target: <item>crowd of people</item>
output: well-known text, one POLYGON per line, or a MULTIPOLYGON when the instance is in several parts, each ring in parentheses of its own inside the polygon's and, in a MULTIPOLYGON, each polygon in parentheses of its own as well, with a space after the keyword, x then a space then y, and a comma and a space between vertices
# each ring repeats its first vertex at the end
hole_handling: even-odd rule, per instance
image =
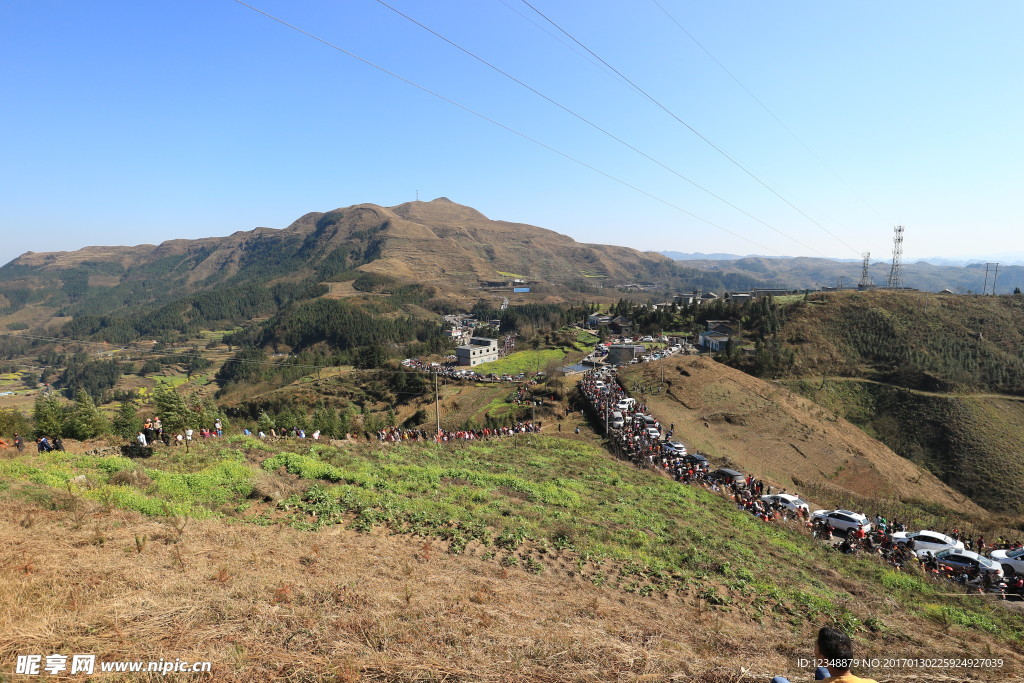
MULTIPOLYGON (((376 434, 376 441, 389 443, 415 441, 435 441, 443 443, 455 441, 469 441, 511 436, 528 433, 540 433, 542 425, 541 421, 531 422, 518 422, 511 426, 474 429, 450 430, 443 429, 439 431, 419 429, 407 429, 396 427, 391 427, 379 430, 376 434)), ((347 438, 354 440, 359 437, 349 434, 347 438)), ((371 437, 367 432, 366 437, 371 437)))
MULTIPOLYGON (((172 434, 170 431, 164 429, 162 422, 158 415, 145 420, 142 428, 136 434, 135 440, 139 447, 149 447, 162 442, 165 446, 180 445, 193 441, 197 434, 197 430, 190 427, 172 434)), ((202 427, 198 430, 198 436, 203 439, 223 436, 223 423, 218 417, 211 428, 202 427)))
MULTIPOLYGON (((786 493, 750 475, 739 481, 716 477, 705 459, 689 457, 671 442, 676 425, 670 424, 666 430, 661 422, 647 413, 647 405, 629 398, 615 378, 605 371, 592 370, 584 374, 579 383, 580 392, 595 421, 602 425, 608 424, 608 416, 615 412, 624 413, 622 428, 609 429, 606 435, 617 454, 639 466, 663 470, 676 481, 701 486, 732 498, 737 507, 767 522, 780 521, 801 523, 814 537, 831 544, 840 552, 847 554, 866 553, 875 555, 896 569, 917 566, 930 575, 955 581, 970 590, 1014 593, 1024 597, 1024 576, 1013 576, 1005 584, 999 584, 989 573, 976 569, 972 571, 954 571, 939 564, 931 553, 919 558, 912 538, 905 542, 896 542, 891 534, 908 530, 905 523, 876 515, 867 530, 853 530, 841 536, 824 520, 812 520, 809 509, 802 507, 790 508, 778 502, 767 501, 762 496, 786 493), (652 426, 657 433, 647 431, 652 426)), ((946 535, 964 543, 965 548, 980 553, 997 549, 1011 550, 1024 547, 1020 542, 1000 538, 990 543, 982 536, 972 539, 957 529, 942 531, 946 535)))

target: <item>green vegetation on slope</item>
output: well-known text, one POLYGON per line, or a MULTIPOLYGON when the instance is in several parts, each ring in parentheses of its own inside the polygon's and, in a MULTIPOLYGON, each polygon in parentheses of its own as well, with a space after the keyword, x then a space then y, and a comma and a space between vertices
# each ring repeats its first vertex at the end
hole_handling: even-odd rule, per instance
POLYGON ((798 349, 798 362, 792 374, 867 377, 921 390, 983 391, 1024 394, 1024 297, 949 296, 881 291, 819 295, 812 305, 798 306, 790 313, 779 336, 798 349))
POLYGON ((241 436, 196 446, 190 455, 179 449, 163 449, 140 466, 124 458, 35 453, 2 462, 0 481, 6 493, 73 510, 83 498, 152 515, 220 516, 259 523, 285 522, 297 528, 311 530, 340 523, 364 532, 377 528, 444 541, 449 552, 471 554, 534 573, 570 570, 595 583, 642 595, 692 595, 704 604, 721 610, 741 609, 754 619, 797 627, 809 620, 836 622, 851 630, 885 628, 885 616, 900 608, 922 616, 1018 641, 1024 631, 1021 617, 947 600, 935 586, 914 574, 897 574, 869 558, 843 556, 815 542, 797 528, 762 523, 709 491, 680 484, 614 459, 596 448, 557 438, 534 435, 496 441, 446 445, 414 444, 381 448, 362 445, 339 447, 295 441, 280 446, 241 436), (283 475, 299 492, 270 507, 252 500, 266 495, 258 481, 283 475), (85 474, 93 484, 89 490, 66 484, 76 474, 85 474))
POLYGON ((887 445, 900 455, 926 468, 952 487, 984 506, 1003 513, 1024 511, 1024 505, 1019 496, 1019 483, 1024 477, 1024 434, 1020 427, 1024 422, 1024 402, 992 396, 944 395, 909 390, 875 382, 838 379, 788 381, 786 386, 847 419, 887 445))

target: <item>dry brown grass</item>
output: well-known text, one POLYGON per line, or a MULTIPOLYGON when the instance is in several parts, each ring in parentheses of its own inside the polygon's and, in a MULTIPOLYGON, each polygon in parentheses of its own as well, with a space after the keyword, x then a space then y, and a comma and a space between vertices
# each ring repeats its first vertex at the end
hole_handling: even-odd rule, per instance
POLYGON ((971 501, 953 491, 933 475, 900 456, 847 421, 788 390, 703 357, 680 357, 627 369, 621 374, 627 389, 635 382, 659 389, 664 366, 665 386, 658 394, 638 395, 664 424, 675 423, 677 436, 691 447, 709 454, 715 463, 725 461, 744 472, 750 472, 776 485, 795 489, 794 478, 862 496, 929 501, 966 515, 979 517, 985 513, 971 501))
MULTIPOLYGON (((86 523, 76 526, 68 511, 32 510, 32 525, 13 523, 27 515, 22 506, 0 501, 0 671, 12 671, 16 654, 93 653, 106 660, 176 658, 213 661, 213 681, 291 680, 624 681, 682 680, 715 682, 766 681, 777 672, 804 676, 795 667, 818 623, 792 631, 756 624, 740 608, 725 612, 702 606, 686 596, 645 598, 595 586, 568 570, 534 575, 475 557, 449 555, 444 544, 382 533, 360 534, 336 526, 318 533, 210 521, 190 523, 182 528, 115 510, 92 509, 86 523)), ((913 646, 944 655, 1002 656, 1017 667, 1022 660, 990 640, 939 633, 933 637, 914 637, 913 646)), ((869 650, 898 654, 911 643, 867 643, 869 650)))

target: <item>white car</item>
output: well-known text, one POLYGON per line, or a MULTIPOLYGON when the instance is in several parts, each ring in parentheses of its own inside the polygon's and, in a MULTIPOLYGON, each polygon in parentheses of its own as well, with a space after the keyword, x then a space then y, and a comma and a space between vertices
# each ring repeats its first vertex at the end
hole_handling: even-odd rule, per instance
POLYGON ((866 532, 870 530, 871 524, 865 515, 855 512, 847 510, 817 510, 812 515, 812 520, 824 520, 828 525, 834 529, 846 532, 853 530, 862 529, 866 532))
POLYGON ((892 541, 899 544, 906 544, 909 539, 914 539, 914 553, 922 558, 927 551, 935 554, 946 549, 964 550, 965 546, 962 542, 940 533, 927 530, 913 532, 896 532, 891 535, 892 541))
POLYGON ((795 495, 787 494, 773 494, 761 496, 761 500, 771 504, 775 503, 786 509, 793 511, 802 510, 809 513, 809 506, 807 502, 795 495))
POLYGON ((658 429, 654 427, 648 427, 644 430, 649 439, 654 440, 659 440, 661 435, 658 429))
POLYGON ((993 551, 990 556, 992 560, 1000 564, 1004 572, 1004 575, 1010 576, 1019 573, 1024 574, 1024 547, 1012 550, 999 549, 993 551))
POLYGON ((671 454, 681 456, 687 454, 687 450, 684 444, 677 441, 665 442, 662 448, 671 454))

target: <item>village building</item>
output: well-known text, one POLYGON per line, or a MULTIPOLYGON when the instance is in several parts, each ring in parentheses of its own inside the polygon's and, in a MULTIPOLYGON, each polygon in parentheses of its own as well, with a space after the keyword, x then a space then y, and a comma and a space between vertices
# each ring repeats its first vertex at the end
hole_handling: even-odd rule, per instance
POLYGON ((498 340, 496 339, 481 337, 471 337, 469 344, 459 346, 455 348, 458 365, 472 367, 484 363, 495 361, 498 359, 498 340))
POLYGON ((628 335, 632 334, 634 325, 631 320, 623 316, 617 316, 610 321, 610 326, 613 331, 621 335, 628 335))
POLYGON ((606 362, 613 365, 620 365, 627 364, 632 360, 644 354, 646 350, 644 345, 620 344, 613 344, 608 347, 608 353, 606 362))
POLYGON ((698 338, 698 345, 708 350, 717 352, 726 350, 729 343, 732 338, 737 332, 737 326, 733 321, 725 320, 709 320, 705 331, 701 332, 698 338))

